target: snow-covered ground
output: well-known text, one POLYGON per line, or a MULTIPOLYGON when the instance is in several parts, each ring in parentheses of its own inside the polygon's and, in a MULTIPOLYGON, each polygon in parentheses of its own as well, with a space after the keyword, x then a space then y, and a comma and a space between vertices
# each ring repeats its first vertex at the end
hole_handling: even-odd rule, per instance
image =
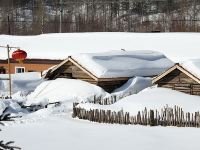
MULTIPOLYGON (((82 81, 66 79, 58 79, 54 81, 42 81, 36 76, 28 79, 17 77, 15 83, 13 75, 13 86, 16 90, 15 98, 12 100, 0 100, 0 114, 8 106, 11 113, 22 115, 22 118, 16 118, 14 122, 5 122, 5 127, 0 127, 4 130, 0 132, 1 139, 7 141, 14 140, 16 145, 25 150, 42 150, 46 149, 51 150, 59 149, 88 150, 92 149, 101 150, 103 149, 108 150, 130 150, 134 149, 139 150, 167 150, 171 149, 180 150, 200 150, 199 142, 200 134, 200 130, 196 128, 160 127, 155 127, 132 125, 101 124, 71 118, 72 108, 72 102, 79 101, 87 102, 87 99, 96 96, 108 97, 112 95, 116 95, 124 98, 111 105, 103 106, 93 104, 83 103, 78 105, 87 109, 96 108, 127 111, 134 115, 138 110, 142 110, 146 107, 153 109, 158 109, 166 105, 171 106, 177 105, 182 107, 186 111, 194 112, 200 110, 200 98, 197 96, 189 95, 167 89, 154 87, 148 88, 151 84, 151 78, 137 77, 130 79, 127 83, 110 94, 110 95, 99 87, 82 81), (31 113, 25 111, 16 103, 18 100, 27 102, 29 104, 62 101, 61 106, 53 107, 53 106, 31 113), (36 86, 36 90, 27 97, 22 94, 19 90, 28 90, 32 91, 36 86), (42 82, 39 86, 36 85, 42 82)), ((171 59, 175 61, 184 60, 190 58, 196 58, 200 57, 199 46, 200 33, 163 33, 155 34, 151 33, 147 34, 143 33, 72 33, 68 34, 53 34, 34 36, 12 36, 0 35, 2 45, 10 44, 12 46, 19 46, 27 51, 29 58, 41 58, 64 59, 69 55, 81 52, 82 53, 100 52, 111 50, 119 50, 122 48, 128 50, 154 50, 162 52, 171 59)), ((2 50, 0 59, 6 58, 6 53, 2 50)), ((5 89, 4 82, 0 85, 5 89)), ((193 66, 189 63, 184 66, 193 66)))
POLYGON ((200 134, 200 130, 196 128, 188 128, 166 127, 147 127, 134 125, 120 125, 91 123, 91 122, 73 119, 67 114, 62 114, 62 116, 57 115, 44 118, 38 121, 34 121, 34 117, 29 123, 23 122, 20 124, 15 124, 11 126, 3 127, 3 130, 0 134, 3 139, 7 141, 11 140, 15 140, 15 145, 20 146, 24 150, 56 150, 66 149, 75 150, 123 150, 134 150, 132 149, 141 150, 199 150, 200 148, 199 142, 200 134))
MULTIPOLYGON (((119 50, 123 49, 128 50, 153 50, 161 52, 171 59, 176 62, 183 60, 194 58, 198 58, 200 54, 199 47, 200 33, 66 33, 62 34, 47 34, 35 36, 16 36, 0 35, 1 45, 5 45, 10 44, 10 46, 18 46, 22 49, 26 50, 28 54, 28 58, 38 58, 61 59, 65 59, 69 55, 80 53, 103 52, 113 50, 119 50)), ((7 58, 6 50, 1 48, 1 53, 0 58, 7 58)))
POLYGON ((185 112, 196 112, 200 110, 200 97, 183 93, 177 91, 164 88, 151 87, 146 89, 145 89, 137 94, 134 94, 126 97, 111 105, 100 105, 88 103, 80 104, 78 105, 82 108, 89 109, 103 109, 108 110, 119 111, 122 109, 126 112, 130 112, 131 115, 137 115, 138 111, 142 111, 145 107, 149 110, 150 109, 154 109, 161 110, 164 106, 168 105, 168 107, 172 107, 172 108, 176 105, 180 107, 182 107, 185 112))
MULTIPOLYGON (((28 73, 15 74, 11 74, 11 78, 12 92, 13 94, 18 92, 26 94, 35 90, 36 87, 42 82, 41 73, 39 72, 26 72, 28 73)), ((8 89, 9 91, 9 81, 7 80, 0 80, 0 96, 8 95, 7 94, 8 89)), ((8 74, 0 74, 0 78, 7 79, 8 79, 8 74)), ((17 96, 17 95, 18 94, 14 95, 17 96)))
MULTIPOLYGON (((92 149, 101 150, 103 149, 108 150, 112 149, 119 150, 123 149, 130 150, 134 149, 141 150, 158 150, 162 149, 166 150, 171 149, 182 150, 186 150, 190 149, 195 150, 199 150, 200 148, 198 141, 200 137, 200 131, 198 128, 158 127, 160 126, 154 127, 134 125, 101 124, 72 118, 71 115, 72 111, 71 102, 67 102, 60 105, 62 106, 45 108, 33 113, 23 115, 23 117, 18 119, 14 122, 6 122, 1 135, 5 141, 13 140, 15 141, 15 145, 20 146, 22 149, 31 150, 39 149, 37 150, 49 149, 47 150, 62 149, 85 150, 92 149)), ((125 98, 110 106, 103 106, 95 105, 95 107, 99 108, 116 110, 121 108, 134 114, 139 110, 145 107, 155 108, 159 108, 167 104, 170 106, 178 105, 183 107, 187 111, 195 111, 200 109, 200 98, 197 96, 193 96, 174 91, 168 89, 158 88, 155 87, 144 90, 138 94, 132 95, 125 98)), ((81 104, 82 107, 94 108, 94 104, 81 104)))

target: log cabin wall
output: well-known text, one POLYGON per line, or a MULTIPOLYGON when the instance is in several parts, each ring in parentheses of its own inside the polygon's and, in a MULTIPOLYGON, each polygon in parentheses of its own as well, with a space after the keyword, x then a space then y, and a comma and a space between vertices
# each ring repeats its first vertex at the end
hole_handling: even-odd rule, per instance
POLYGON ((121 87, 123 84, 127 82, 127 80, 113 80, 115 79, 108 81, 99 81, 97 85, 101 87, 106 91, 110 93, 117 88, 121 87))
POLYGON ((97 81, 90 76, 85 72, 77 66, 72 63, 73 62, 68 61, 63 65, 49 77, 50 81, 52 79, 60 78, 77 79, 85 81, 90 83, 93 84, 97 85, 101 87, 106 91, 110 93, 111 92, 117 88, 123 85, 127 80, 117 80, 114 78, 109 79, 111 80, 103 81, 97 81))
POLYGON ((196 81, 192 79, 184 73, 177 69, 175 69, 175 70, 165 76, 155 83, 160 87, 168 88, 182 92, 189 94, 196 95, 200 95, 200 84, 196 82, 196 81))

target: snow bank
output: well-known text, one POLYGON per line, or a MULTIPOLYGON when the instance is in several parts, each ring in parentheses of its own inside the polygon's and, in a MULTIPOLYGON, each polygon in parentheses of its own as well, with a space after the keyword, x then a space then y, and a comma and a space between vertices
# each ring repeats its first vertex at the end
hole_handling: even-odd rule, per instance
MULTIPOLYGON (((184 60, 193 58, 197 58, 200 56, 199 45, 200 33, 124 33, 119 32, 117 33, 99 33, 74 33, 52 34, 46 34, 35 36, 16 36, 0 35, 1 45, 7 45, 8 43, 12 46, 19 46, 28 52, 28 58, 37 58, 60 59, 64 59, 71 55, 78 53, 104 52, 110 50, 119 50, 122 48, 128 51, 131 50, 155 50, 164 53, 167 57, 176 62, 180 62, 180 60, 184 60)), ((7 55, 5 49, 1 49, 0 59, 6 59, 7 55)))
POLYGON ((45 81, 38 86, 33 93, 29 94, 27 98, 27 104, 50 103, 52 102, 69 101, 76 102, 87 101, 88 99, 92 99, 94 96, 99 97, 104 97, 107 93, 101 88, 95 85, 79 80, 69 79, 57 78, 59 79, 49 81, 45 81))
POLYGON ((152 84, 152 80, 151 78, 139 77, 135 77, 130 79, 125 83, 125 84, 113 91, 112 95, 116 95, 118 97, 125 97, 129 95, 136 94, 142 90, 146 88, 151 86, 152 84))
POLYGON ((102 106, 103 105, 87 104, 89 103, 83 104, 79 104, 79 106, 88 109, 107 109, 111 110, 118 111, 122 109, 127 112, 131 112, 129 114, 136 115, 138 111, 144 110, 145 106, 148 109, 156 109, 160 110, 162 108, 167 105, 170 107, 174 107, 176 105, 182 107, 184 111, 188 112, 192 112, 199 111, 200 109, 200 97, 198 96, 190 95, 186 94, 176 91, 168 89, 162 88, 158 88, 154 87, 152 88, 148 88, 144 90, 137 94, 132 95, 124 98, 114 104, 110 105, 102 106))
POLYGON ((100 78, 125 77, 142 76, 150 76, 157 75, 161 73, 165 70, 172 66, 174 63, 167 58, 161 53, 154 51, 108 51, 110 52, 100 53, 84 53, 73 55, 72 58, 74 59, 80 64, 95 75, 96 76, 100 78))
POLYGON ((22 114, 27 113, 29 112, 25 110, 21 108, 21 107, 15 100, 5 99, 0 99, 0 115, 7 113, 19 115, 22 114))
MULTIPOLYGON (((24 73, 12 74, 11 77, 12 83, 11 81, 12 87, 12 93, 15 93, 19 91, 26 92, 32 92, 36 87, 37 86, 42 82, 41 75, 39 72, 26 72, 28 73, 24 73)), ((7 95, 7 93, 9 89, 9 84, 8 80, 0 80, 0 91, 1 95, 7 95)), ((8 74, 0 74, 0 78, 8 78, 8 74)))
POLYGON ((190 60, 185 61, 181 63, 180 64, 180 65, 190 72, 197 77, 200 78, 200 59, 192 59, 190 60))

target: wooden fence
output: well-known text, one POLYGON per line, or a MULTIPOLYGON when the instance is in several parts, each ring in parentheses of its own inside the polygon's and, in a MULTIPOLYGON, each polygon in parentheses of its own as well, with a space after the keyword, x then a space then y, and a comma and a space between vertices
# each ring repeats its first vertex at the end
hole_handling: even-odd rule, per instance
POLYGON ((125 95, 112 95, 108 97, 98 97, 94 96, 94 98, 90 100, 89 99, 89 103, 91 103, 103 105, 109 105, 113 104, 119 100, 121 100, 123 98, 133 94, 133 93, 130 92, 125 95))
POLYGON ((117 97, 116 95, 112 95, 112 96, 106 98, 98 97, 94 96, 94 99, 89 101, 91 102, 90 103, 98 104, 103 105, 109 105, 113 104, 122 98, 123 97, 117 97))
POLYGON ((77 117, 80 119, 88 120, 90 121, 102 123, 121 124, 126 124, 124 125, 131 124, 147 125, 154 126, 168 126, 189 127, 200 127, 200 112, 190 113, 189 112, 185 113, 181 107, 176 106, 173 108, 171 108, 167 106, 160 110, 161 111, 155 110, 147 110, 147 108, 146 108, 142 111, 138 111, 138 112, 136 116, 131 116, 129 112, 125 112, 122 110, 117 112, 109 110, 105 110, 93 109, 87 110, 83 108, 77 107, 77 103, 73 103, 73 112, 72 117, 77 117))

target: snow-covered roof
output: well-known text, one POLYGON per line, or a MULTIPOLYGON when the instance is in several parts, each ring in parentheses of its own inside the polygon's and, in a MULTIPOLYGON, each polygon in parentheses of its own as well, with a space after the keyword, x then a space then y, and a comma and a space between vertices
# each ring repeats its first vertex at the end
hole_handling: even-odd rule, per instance
POLYGON ((155 83, 176 69, 177 69, 184 73, 188 76, 194 80, 198 83, 200 84, 200 59, 192 59, 190 60, 185 61, 178 63, 177 63, 173 66, 155 78, 154 78, 152 82, 155 83))
POLYGON ((163 55, 162 53, 154 51, 146 50, 147 51, 143 51, 139 50, 141 51, 112 51, 100 53, 85 53, 77 54, 70 57, 73 59, 90 72, 94 75, 99 78, 110 78, 123 77, 144 76, 152 76, 157 75, 161 73, 170 67, 173 66, 174 63, 163 55))
POLYGON ((190 59, 192 60, 185 61, 180 63, 180 65, 196 77, 200 79, 200 59, 190 59))

